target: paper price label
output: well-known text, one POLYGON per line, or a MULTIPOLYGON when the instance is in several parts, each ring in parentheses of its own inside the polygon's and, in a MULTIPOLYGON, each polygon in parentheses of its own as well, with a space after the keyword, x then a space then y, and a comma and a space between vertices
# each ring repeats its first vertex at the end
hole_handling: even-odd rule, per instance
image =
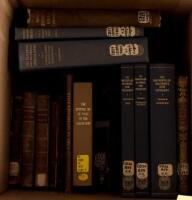
POLYGON ((107 27, 106 30, 106 35, 109 37, 134 37, 136 34, 136 28, 133 26, 124 26, 122 27, 107 27))
POLYGON ((87 155, 78 155, 77 158, 77 173, 88 173, 89 171, 89 156, 87 155))
POLYGON ((126 160, 128 161, 123 161, 123 175, 126 176, 134 176, 134 161, 130 161, 126 160))
POLYGON ((173 175, 173 165, 171 164, 159 164, 158 167, 158 176, 163 177, 169 177, 173 175))
POLYGON ((137 163, 136 166, 136 175, 138 179, 146 179, 148 176, 148 164, 146 163, 137 163))
POLYGON ((144 24, 151 23, 151 19, 152 21, 151 16, 149 11, 138 11, 138 21, 139 23, 144 24))

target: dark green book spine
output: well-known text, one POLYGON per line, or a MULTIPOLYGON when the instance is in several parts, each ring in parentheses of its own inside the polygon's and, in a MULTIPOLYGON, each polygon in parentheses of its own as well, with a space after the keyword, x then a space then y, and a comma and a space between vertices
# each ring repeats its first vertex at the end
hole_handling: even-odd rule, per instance
POLYGON ((21 41, 26 40, 37 40, 64 39, 81 39, 86 38, 84 39, 93 38, 108 38, 125 37, 123 38, 132 37, 140 37, 144 36, 144 30, 142 27, 128 26, 114 26, 116 27, 111 26, 113 27, 99 28, 48 28, 16 28, 15 31, 15 40, 21 41))
POLYGON ((150 106, 151 110, 150 114, 151 118, 150 117, 151 123, 150 127, 151 135, 151 188, 152 196, 156 196, 161 197, 161 196, 168 197, 176 196, 177 192, 177 157, 176 146, 177 142, 176 133, 176 125, 175 84, 175 70, 173 65, 165 64, 150 65, 150 106))
POLYGON ((88 40, 79 40, 55 41, 43 42, 19 43, 19 67, 20 71, 34 70, 41 69, 66 68, 77 67, 88 67, 101 65, 120 64, 127 63, 144 62, 148 62, 148 43, 146 38, 118 38, 114 39, 88 40))
POLYGON ((149 128, 148 101, 148 66, 146 65, 136 65, 134 69, 134 84, 135 92, 134 90, 135 98, 135 102, 134 100, 135 106, 135 164, 136 184, 136 195, 142 196, 150 194, 149 193, 149 128))
POLYGON ((122 195, 125 196, 133 196, 135 193, 135 165, 134 144, 134 79, 133 81, 134 71, 133 66, 129 65, 122 65, 121 68, 121 131, 122 153, 122 195))

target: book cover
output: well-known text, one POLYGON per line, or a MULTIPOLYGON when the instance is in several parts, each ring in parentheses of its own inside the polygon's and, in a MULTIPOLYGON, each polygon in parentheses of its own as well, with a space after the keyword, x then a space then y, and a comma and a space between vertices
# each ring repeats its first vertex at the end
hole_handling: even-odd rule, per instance
POLYGON ((150 126, 151 138, 150 142, 151 170, 151 190, 152 196, 162 196, 167 197, 176 196, 177 192, 177 155, 176 148, 177 144, 176 131, 176 107, 175 84, 175 69, 174 65, 166 64, 151 64, 150 69, 150 126))
POLYGON ((135 141, 134 132, 134 69, 132 65, 121 65, 121 77, 120 75, 121 81, 121 134, 122 156, 122 195, 125 196, 131 196, 135 195, 135 149, 134 145, 135 141))
POLYGON ((92 101, 92 83, 90 82, 75 82, 73 88, 73 186, 76 187, 88 187, 92 186, 92 166, 93 154, 92 156, 93 146, 92 142, 93 138, 93 113, 92 106, 93 108, 92 101))
POLYGON ((118 38, 114 39, 88 40, 77 40, 75 41, 71 40, 65 41, 35 42, 29 43, 25 42, 23 43, 19 43, 19 67, 20 71, 27 71, 41 69, 64 68, 78 67, 82 66, 87 67, 100 65, 119 64, 125 63, 144 62, 148 62, 148 43, 147 38, 118 38))
POLYGON ((188 139, 189 137, 189 84, 188 77, 186 76, 179 76, 177 80, 177 127, 178 147, 178 164, 179 184, 179 193, 182 194, 188 194, 189 190, 189 153, 188 155, 189 149, 188 139))
POLYGON ((139 65, 135 65, 134 68, 134 96, 135 128, 135 161, 136 191, 136 195, 141 196, 145 196, 149 194, 149 160, 149 111, 148 106, 149 108, 148 94, 149 90, 148 89, 148 66, 144 64, 142 65, 143 64, 139 65))
POLYGON ((21 142, 22 136, 22 132, 23 112, 23 97, 18 95, 17 95, 13 97, 12 117, 11 120, 10 140, 9 165, 9 185, 20 185, 21 183, 21 157, 22 147, 21 142))
POLYGON ((22 186, 27 187, 33 187, 34 183, 34 163, 35 137, 35 118, 36 100, 36 96, 34 93, 30 92, 25 92, 23 96, 23 115, 22 134, 22 163, 21 178, 21 182, 22 186))
POLYGON ((131 37, 140 37, 144 36, 144 28, 140 27, 130 26, 107 26, 109 27, 97 28, 73 28, 75 27, 69 28, 15 28, 15 40, 19 41, 30 40, 52 40, 71 39, 78 39, 99 38, 109 38, 126 37, 124 38, 131 37))
POLYGON ((36 121, 35 130, 35 187, 48 187, 48 167, 49 147, 49 95, 38 94, 36 98, 36 112, 35 123, 36 121))
POLYGON ((118 26, 129 26, 156 27, 160 27, 161 23, 161 17, 160 12, 156 11, 140 10, 142 11, 133 10, 129 10, 129 12, 121 10, 122 11, 108 10, 97 10, 75 9, 76 10, 70 9, 71 10, 63 9, 35 9, 31 8, 27 10, 28 14, 27 19, 27 23, 28 27, 95 27, 118 26))

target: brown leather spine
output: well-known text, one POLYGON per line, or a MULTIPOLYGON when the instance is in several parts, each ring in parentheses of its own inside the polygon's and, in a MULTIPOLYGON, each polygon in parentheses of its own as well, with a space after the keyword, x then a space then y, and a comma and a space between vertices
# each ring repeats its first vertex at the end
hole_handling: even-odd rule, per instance
POLYGON ((161 23, 161 17, 159 11, 149 11, 145 10, 141 11, 126 11, 104 10, 78 10, 56 9, 28 9, 28 18, 27 22, 29 27, 96 27, 119 26, 127 26, 131 25, 135 26, 152 27, 159 27, 161 23))
POLYGON ((187 194, 189 190, 189 171, 188 152, 188 146, 189 126, 189 113, 188 108, 189 110, 189 104, 188 77, 186 76, 179 76, 177 86, 177 91, 178 89, 177 96, 177 107, 178 115, 177 113, 178 119, 178 123, 177 121, 178 127, 178 144, 179 150, 178 159, 178 163, 179 183, 179 192, 182 194, 187 194))
POLYGON ((21 181, 23 186, 28 187, 32 187, 33 185, 34 162, 34 145, 35 125, 35 115, 36 95, 33 93, 29 92, 25 92, 24 95, 23 114, 23 122, 22 145, 22 177, 21 181))
POLYGON ((78 82, 80 83, 74 83, 73 104, 73 186, 75 187, 88 186, 92 186, 92 83, 82 83, 78 82))
POLYGON ((47 187, 48 185, 48 159, 49 139, 49 96, 47 95, 37 95, 37 100, 36 119, 36 131, 35 150, 35 186, 38 187, 47 187))

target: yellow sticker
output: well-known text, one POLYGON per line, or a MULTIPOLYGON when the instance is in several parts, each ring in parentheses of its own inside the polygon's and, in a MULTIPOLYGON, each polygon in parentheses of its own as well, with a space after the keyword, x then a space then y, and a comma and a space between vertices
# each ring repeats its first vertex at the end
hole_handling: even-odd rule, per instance
POLYGON ((78 175, 78 179, 81 181, 85 181, 88 180, 88 175, 84 173, 78 175))
POLYGON ((77 155, 77 173, 88 173, 89 171, 89 156, 87 155, 77 155))

